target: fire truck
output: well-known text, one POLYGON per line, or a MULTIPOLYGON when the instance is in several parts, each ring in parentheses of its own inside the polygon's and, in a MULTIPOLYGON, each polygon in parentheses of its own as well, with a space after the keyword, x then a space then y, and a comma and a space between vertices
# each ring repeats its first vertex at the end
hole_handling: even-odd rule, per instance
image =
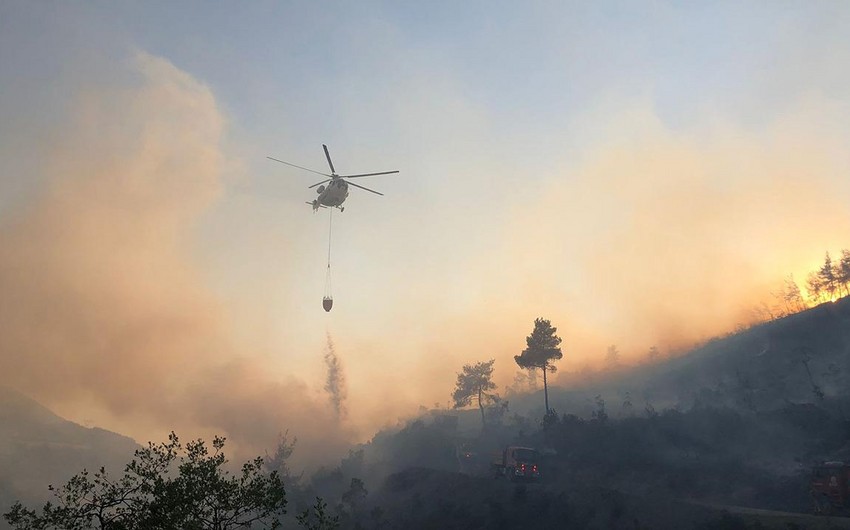
POLYGON ((850 463, 836 461, 834 462, 825 462, 814 467, 810 481, 810 489, 813 505, 813 513, 820 515, 829 515, 846 512, 850 506, 850 463))
POLYGON ((506 476, 512 481, 538 481, 540 478, 540 455, 538 451, 532 448, 515 446, 508 446, 504 450, 499 458, 494 461, 492 467, 496 477, 506 476))

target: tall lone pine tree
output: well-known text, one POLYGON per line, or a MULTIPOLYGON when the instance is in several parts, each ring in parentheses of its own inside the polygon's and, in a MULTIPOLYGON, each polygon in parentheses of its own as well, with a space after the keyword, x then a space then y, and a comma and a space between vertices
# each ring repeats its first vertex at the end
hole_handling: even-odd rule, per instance
POLYGON ((528 369, 539 368, 543 370, 544 394, 546 412, 547 416, 550 412, 548 400, 547 372, 556 372, 556 367, 551 364, 553 361, 561 359, 563 355, 559 346, 562 339, 556 335, 557 329, 551 325, 550 321, 538 317, 534 323, 534 328, 532 332, 526 339, 527 347, 521 354, 514 357, 515 361, 521 368, 528 369))

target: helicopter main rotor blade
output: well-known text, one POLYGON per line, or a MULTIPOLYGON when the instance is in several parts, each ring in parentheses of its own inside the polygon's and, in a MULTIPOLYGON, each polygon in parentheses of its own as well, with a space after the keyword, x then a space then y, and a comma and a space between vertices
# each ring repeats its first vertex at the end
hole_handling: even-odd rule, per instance
POLYGON ((331 160, 327 146, 323 143, 323 148, 329 165, 333 175, 334 173, 335 175, 335 170, 331 160))
POLYGON ((284 164, 314 173, 324 176, 330 177, 332 176, 324 173, 300 166, 287 162, 271 157, 267 156, 267 158, 284 164))
POLYGON ((348 184, 355 187, 374 193, 383 196, 384 194, 359 185, 354 183, 349 182, 348 184))
POLYGON ((365 174, 347 175, 340 175, 341 178, 355 178, 371 176, 391 174, 398 173, 400 172, 396 169, 395 171, 391 171, 372 173, 365 174))
POLYGON ((319 182, 310 186, 308 186, 308 190, 310 188, 313 188, 317 186, 331 181, 333 179, 326 179, 326 180, 319 182))

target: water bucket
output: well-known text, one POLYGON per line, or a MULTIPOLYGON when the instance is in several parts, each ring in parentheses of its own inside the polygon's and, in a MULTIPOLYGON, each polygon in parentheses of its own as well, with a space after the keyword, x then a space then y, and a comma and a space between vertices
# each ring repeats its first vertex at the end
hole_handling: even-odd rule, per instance
POLYGON ((333 299, 330 297, 324 297, 322 303, 323 307, 326 312, 330 312, 333 306, 333 299))

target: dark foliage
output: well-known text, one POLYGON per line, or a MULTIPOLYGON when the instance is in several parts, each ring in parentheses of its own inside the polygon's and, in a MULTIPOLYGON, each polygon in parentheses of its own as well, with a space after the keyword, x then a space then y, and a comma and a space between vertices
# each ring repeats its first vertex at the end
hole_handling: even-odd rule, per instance
POLYGON ((234 475, 225 470, 224 439, 215 437, 211 452, 202 440, 192 441, 183 446, 173 432, 167 442, 137 450, 134 459, 127 465, 123 476, 113 479, 103 468, 92 474, 85 470, 59 488, 50 487, 56 501, 49 502, 39 511, 30 509, 17 502, 4 517, 15 529, 47 529, 58 528, 75 530, 91 528, 110 529, 224 529, 248 528, 257 522, 274 529, 280 525, 279 519, 285 512, 286 501, 284 488, 276 472, 264 473, 262 457, 244 464, 239 474, 234 475))
POLYGON ((484 362, 464 365, 462 371, 457 374, 456 387, 452 394, 454 408, 463 408, 475 401, 480 409, 482 427, 486 426, 484 402, 488 400, 498 400, 498 396, 489 392, 497 387, 492 381, 494 359, 484 362))

